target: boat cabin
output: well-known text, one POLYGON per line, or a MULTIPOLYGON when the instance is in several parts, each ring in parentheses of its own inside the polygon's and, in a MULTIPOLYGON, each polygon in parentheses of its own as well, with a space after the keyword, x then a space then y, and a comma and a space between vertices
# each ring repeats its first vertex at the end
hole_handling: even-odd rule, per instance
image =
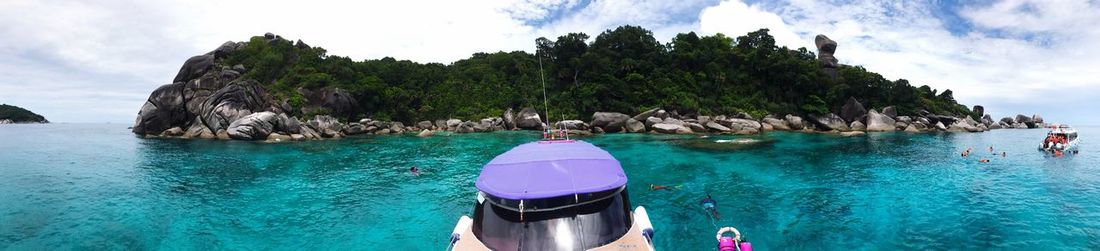
POLYGON ((494 250, 580 250, 593 249, 626 239, 642 239, 635 224, 628 195, 626 190, 627 178, 619 162, 607 152, 589 143, 582 141, 560 141, 540 141, 520 145, 497 157, 484 166, 475 184, 479 191, 470 231, 486 248, 494 250), (636 233, 630 238, 623 238, 631 232, 636 233))

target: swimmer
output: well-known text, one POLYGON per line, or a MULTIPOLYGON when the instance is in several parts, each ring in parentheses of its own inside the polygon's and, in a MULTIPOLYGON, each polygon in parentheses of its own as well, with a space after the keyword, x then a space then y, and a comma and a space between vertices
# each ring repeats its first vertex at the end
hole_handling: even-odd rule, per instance
POLYGON ((418 167, 414 166, 412 167, 411 167, 409 171, 416 176, 420 176, 420 171, 418 167))
POLYGON ((989 152, 993 153, 994 152, 994 148, 991 146, 988 148, 989 152))
POLYGON ((1006 152, 1002 152, 1001 157, 1002 155, 1002 158, 1006 157, 1006 152))
POLYGON ((655 185, 651 184, 650 187, 651 191, 660 190, 667 190, 671 191, 672 190, 678 189, 683 185, 677 186, 671 186, 655 185))
POLYGON ((702 205, 704 209, 705 210, 711 214, 714 218, 720 220, 720 217, 717 211, 716 206, 716 201, 708 194, 701 202, 702 205))
POLYGON ((988 163, 991 161, 988 159, 982 159, 978 162, 983 163, 988 163))

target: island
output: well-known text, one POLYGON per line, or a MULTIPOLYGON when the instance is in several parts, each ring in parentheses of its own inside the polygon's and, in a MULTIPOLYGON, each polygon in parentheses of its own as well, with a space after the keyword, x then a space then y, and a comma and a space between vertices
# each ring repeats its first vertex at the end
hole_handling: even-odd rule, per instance
POLYGON ((187 59, 171 83, 155 89, 140 110, 132 131, 138 136, 281 141, 342 138, 349 135, 419 133, 425 137, 436 131, 463 133, 508 130, 542 130, 550 127, 581 135, 618 132, 688 134, 704 133, 755 134, 771 131, 831 132, 846 135, 893 131, 920 132, 978 132, 1003 128, 1043 128, 1041 115, 1007 117, 996 121, 979 105, 970 107, 957 103, 951 90, 938 91, 926 85, 914 86, 904 79, 889 80, 862 67, 839 64, 835 56, 838 44, 823 34, 815 38, 816 49, 778 47, 766 28, 734 38, 720 34, 701 36, 693 32, 677 34, 667 45, 656 41, 651 31, 635 25, 606 30, 593 39, 583 33, 569 33, 553 39, 537 38, 535 54, 522 51, 482 53, 448 64, 416 62, 387 58, 358 61, 330 54, 324 49, 269 33, 241 42, 226 42, 211 52, 187 59), (544 124, 548 115, 555 124, 544 124))
POLYGON ((40 115, 20 107, 6 104, 0 104, 0 124, 17 124, 40 123, 49 123, 49 121, 40 115))

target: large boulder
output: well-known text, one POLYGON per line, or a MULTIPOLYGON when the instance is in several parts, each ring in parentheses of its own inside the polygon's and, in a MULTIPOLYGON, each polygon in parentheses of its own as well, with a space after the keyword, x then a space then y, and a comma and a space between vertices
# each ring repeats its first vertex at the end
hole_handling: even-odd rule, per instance
POLYGON ((1000 121, 1001 123, 1008 124, 1008 125, 1015 124, 1015 120, 1013 118, 1009 117, 1003 117, 1000 121))
POLYGON ((882 113, 881 114, 886 116, 892 119, 896 119, 898 116, 895 106, 887 106, 882 109, 882 113))
POLYGON ((516 128, 515 115, 512 108, 509 108, 503 113, 502 118, 505 129, 510 130, 511 130, 516 128))
POLYGON ((315 129, 322 137, 331 138, 343 136, 341 132, 345 130, 345 125, 341 123, 335 118, 331 116, 327 115, 315 115, 314 119, 307 122, 309 126, 315 129))
POLYGON ((853 97, 850 97, 845 104, 841 109, 840 117, 846 122, 850 122, 855 121, 862 116, 866 115, 867 111, 860 102, 853 97))
POLYGON ((260 140, 267 139, 270 134, 275 131, 275 127, 281 127, 278 115, 272 112, 258 112, 246 116, 230 123, 226 131, 231 138, 242 140, 260 140))
POLYGON ((200 114, 203 123, 212 131, 216 132, 227 128, 230 123, 253 113, 261 111, 271 103, 267 98, 264 89, 254 80, 246 80, 233 82, 209 96, 201 105, 200 114))
POLYGON ((785 119, 790 128, 794 130, 801 130, 805 127, 803 121, 801 117, 790 114, 789 114, 785 116, 785 119))
POLYGON ((688 128, 692 130, 692 132, 699 133, 705 133, 709 130, 707 128, 700 124, 691 122, 693 123, 685 123, 688 128))
POLYGON ((934 126, 934 128, 940 131, 946 131, 947 129, 947 127, 941 122, 936 122, 934 126))
POLYGON ((421 121, 417 123, 417 127, 420 129, 424 129, 429 130, 433 129, 434 126, 432 122, 430 121, 421 121))
POLYGON ((851 130, 856 131, 863 131, 867 129, 867 128, 862 122, 858 121, 853 121, 849 126, 851 130))
POLYGON ((833 113, 821 115, 812 115, 808 116, 808 121, 816 126, 820 130, 826 131, 835 130, 842 131, 846 131, 850 130, 845 120, 833 113))
POLYGON ((632 118, 627 120, 626 125, 626 131, 631 133, 644 132, 646 129, 645 125, 641 122, 632 118))
POLYGON ((762 119, 764 120, 761 121, 766 124, 770 125, 773 130, 786 131, 788 131, 792 129, 789 125, 787 121, 780 119, 770 117, 762 119))
POLYGON ((535 108, 528 107, 522 109, 516 116, 515 121, 516 127, 522 129, 535 130, 539 130, 543 129, 543 124, 540 116, 535 108))
POLYGON ((661 123, 653 125, 653 130, 654 130, 660 133, 671 134, 688 134, 692 133, 691 129, 678 124, 672 124, 661 123))
POLYGON ((644 124, 646 128, 652 128, 653 125, 660 123, 664 122, 663 121, 661 118, 655 117, 648 117, 644 123, 644 124))
POLYGON ((981 123, 987 126, 989 126, 995 123, 992 119, 992 117, 988 114, 986 114, 981 117, 981 123))
POLYGON ((638 114, 633 117, 632 118, 637 121, 647 121, 648 118, 653 116, 661 109, 657 108, 653 108, 653 109, 648 110, 638 114))
POLYGON ((209 71, 215 68, 215 55, 197 55, 186 60, 174 79, 172 83, 186 82, 204 75, 209 71))
POLYGON ((585 131, 590 129, 590 125, 580 120, 566 120, 560 121, 555 123, 554 129, 558 129, 575 130, 585 130, 585 131))
POLYGON ((154 90, 143 106, 140 109, 132 130, 136 134, 158 134, 163 131, 172 127, 188 122, 193 117, 188 115, 183 94, 184 83, 175 83, 162 86, 154 90))
POLYGON ((709 121, 704 124, 708 129, 714 131, 723 133, 727 133, 732 131, 732 129, 728 127, 722 125, 715 121, 709 121))
POLYGON ((837 47, 836 41, 829 39, 826 35, 820 34, 815 37, 815 44, 817 48, 818 52, 818 59, 822 66, 826 68, 839 68, 838 60, 834 56, 835 51, 837 47))
POLYGON ((1015 123, 1032 123, 1032 118, 1024 115, 1022 114, 1018 114, 1015 118, 1015 123))
POLYGON ((980 118, 984 116, 985 114, 984 106, 979 105, 975 105, 974 107, 973 105, 972 111, 975 116, 976 117, 980 118))
POLYGON ((621 113, 613 112, 597 112, 592 115, 592 121, 590 124, 591 126, 598 127, 602 128, 605 132, 619 132, 624 130, 627 120, 631 119, 631 117, 627 115, 621 113))
POLYGON ((868 112, 866 128, 867 131, 877 132, 881 132, 896 131, 896 121, 893 119, 872 109, 868 112))
POLYGON ((1042 127, 1044 126, 1044 121, 1042 117, 1040 115, 1036 114, 1034 115, 1033 115, 1031 120, 1035 125, 1037 127, 1033 127, 1031 128, 1042 127))

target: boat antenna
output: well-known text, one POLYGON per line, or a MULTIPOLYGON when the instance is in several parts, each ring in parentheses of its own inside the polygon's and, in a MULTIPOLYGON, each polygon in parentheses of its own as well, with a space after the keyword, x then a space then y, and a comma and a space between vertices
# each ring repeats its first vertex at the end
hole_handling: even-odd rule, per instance
POLYGON ((546 115, 546 125, 548 132, 551 127, 550 120, 546 90, 545 83, 545 79, 543 70, 542 57, 540 53, 541 49, 539 48, 536 39, 536 55, 538 59, 540 71, 540 80, 542 85, 542 89, 544 102, 544 112, 546 115))

